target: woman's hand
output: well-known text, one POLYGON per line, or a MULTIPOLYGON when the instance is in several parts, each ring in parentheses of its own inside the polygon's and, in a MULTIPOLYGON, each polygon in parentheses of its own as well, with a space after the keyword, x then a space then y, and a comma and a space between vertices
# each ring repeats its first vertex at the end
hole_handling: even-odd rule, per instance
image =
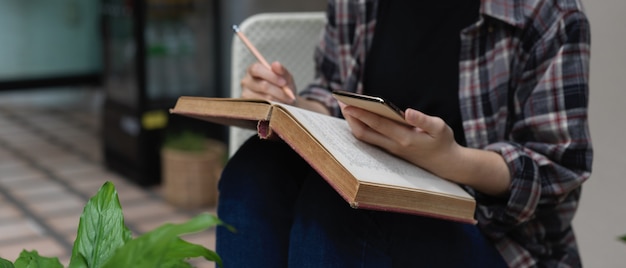
POLYGON ((455 141, 452 129, 440 118, 427 115, 413 109, 406 109, 405 114, 405 119, 412 127, 406 126, 365 110, 339 103, 355 138, 377 146, 391 153, 431 172, 439 176, 461 184, 464 184, 484 193, 494 195, 501 195, 507 193, 510 182, 510 176, 508 168, 503 158, 495 152, 473 149, 461 146, 455 141))
POLYGON ((242 93, 242 98, 253 98, 279 102, 294 105, 301 108, 325 114, 330 114, 329 110, 319 102, 310 100, 297 96, 295 83, 291 74, 280 62, 273 62, 271 65, 271 70, 266 67, 262 64, 258 62, 249 66, 246 74, 241 81, 242 93), (294 100, 285 90, 291 91, 292 95, 296 97, 294 100))
POLYGON ((256 98, 279 102, 290 104, 293 104, 295 101, 286 90, 290 90, 293 96, 296 91, 295 83, 291 74, 280 62, 274 62, 270 65, 272 69, 269 69, 259 62, 256 62, 248 67, 246 75, 241 81, 242 93, 242 98, 256 98))
POLYGON ((435 172, 440 169, 440 166, 445 166, 450 158, 457 154, 461 146, 455 142, 453 133, 450 127, 448 127, 444 121, 437 117, 428 116, 418 111, 411 109, 405 110, 405 120, 414 127, 407 127, 370 112, 351 106, 341 105, 343 113, 352 130, 353 135, 360 140, 378 146, 389 152, 414 164, 435 172))

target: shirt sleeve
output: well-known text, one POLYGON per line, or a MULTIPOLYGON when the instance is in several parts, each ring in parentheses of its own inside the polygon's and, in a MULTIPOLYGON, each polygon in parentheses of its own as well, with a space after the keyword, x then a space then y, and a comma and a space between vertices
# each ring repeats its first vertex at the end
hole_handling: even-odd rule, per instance
POLYGON ((514 115, 510 125, 509 142, 500 142, 488 145, 485 149, 500 153, 508 165, 512 178, 509 197, 500 199, 477 194, 478 206, 477 216, 480 224, 485 225, 491 236, 496 238, 501 237, 517 226, 524 225, 536 228, 553 228, 542 233, 568 229, 578 205, 581 184, 590 176, 592 161, 592 150, 587 121, 588 102, 589 50, 590 43, 589 24, 583 13, 575 12, 567 15, 558 23, 552 33, 535 44, 530 51, 520 88, 515 88, 514 115))
POLYGON ((338 36, 342 30, 337 25, 335 13, 334 1, 330 1, 327 13, 327 24, 325 25, 321 40, 316 47, 314 55, 315 65, 315 77, 314 81, 301 91, 299 95, 307 99, 317 101, 327 107, 333 116, 340 116, 341 112, 337 102, 331 95, 332 90, 342 90, 342 82, 340 74, 339 58, 340 54, 338 51, 341 45, 338 36))

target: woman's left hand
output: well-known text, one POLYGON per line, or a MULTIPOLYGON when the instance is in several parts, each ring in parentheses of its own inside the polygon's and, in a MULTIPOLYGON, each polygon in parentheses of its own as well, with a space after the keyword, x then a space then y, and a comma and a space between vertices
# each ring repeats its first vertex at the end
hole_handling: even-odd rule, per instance
POLYGON ((371 112, 352 106, 340 104, 344 115, 355 137, 360 140, 377 146, 395 155, 436 174, 443 175, 442 171, 449 166, 462 147, 455 141, 452 129, 440 118, 427 115, 413 109, 406 109, 405 114, 405 119, 412 127, 400 124, 371 112))
POLYGON ((377 146, 389 152, 437 175, 457 183, 467 185, 481 192, 494 196, 502 196, 508 193, 511 181, 511 176, 507 165, 502 156, 496 152, 460 146, 455 140, 452 129, 440 118, 427 115, 413 109, 406 109, 405 114, 405 119, 411 126, 404 125, 371 112, 352 106, 348 106, 340 102, 341 108, 354 136, 361 141, 377 146))

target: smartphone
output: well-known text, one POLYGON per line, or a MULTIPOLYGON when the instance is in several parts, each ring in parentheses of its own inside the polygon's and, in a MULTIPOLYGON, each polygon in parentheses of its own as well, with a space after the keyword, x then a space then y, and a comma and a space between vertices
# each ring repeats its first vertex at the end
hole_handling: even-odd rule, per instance
POLYGON ((335 98, 340 101, 348 105, 351 105, 377 114, 401 123, 406 125, 410 125, 405 121, 404 116, 404 112, 394 104, 382 98, 378 97, 365 95, 351 92, 343 91, 333 91, 332 93, 335 98))

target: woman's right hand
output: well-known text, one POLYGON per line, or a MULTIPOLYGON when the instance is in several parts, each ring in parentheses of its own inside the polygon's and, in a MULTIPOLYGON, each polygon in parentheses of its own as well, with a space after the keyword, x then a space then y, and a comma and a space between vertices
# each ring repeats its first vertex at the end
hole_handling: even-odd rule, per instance
POLYGON ((271 70, 259 62, 257 62, 250 65, 247 70, 245 77, 241 80, 242 94, 242 98, 253 98, 262 99, 289 104, 293 104, 297 101, 291 96, 295 96, 296 89, 293 78, 289 71, 279 62, 273 62, 271 65, 271 70), (288 94, 287 90, 291 91, 292 94, 288 94))
POLYGON ((305 109, 328 115, 330 115, 329 109, 319 102, 300 97, 296 93, 296 88, 295 83, 291 74, 280 62, 273 62, 271 65, 271 70, 259 62, 250 65, 245 76, 241 81, 242 93, 242 98, 253 98, 279 102, 296 106, 305 109), (287 90, 291 91, 291 97, 287 90))

